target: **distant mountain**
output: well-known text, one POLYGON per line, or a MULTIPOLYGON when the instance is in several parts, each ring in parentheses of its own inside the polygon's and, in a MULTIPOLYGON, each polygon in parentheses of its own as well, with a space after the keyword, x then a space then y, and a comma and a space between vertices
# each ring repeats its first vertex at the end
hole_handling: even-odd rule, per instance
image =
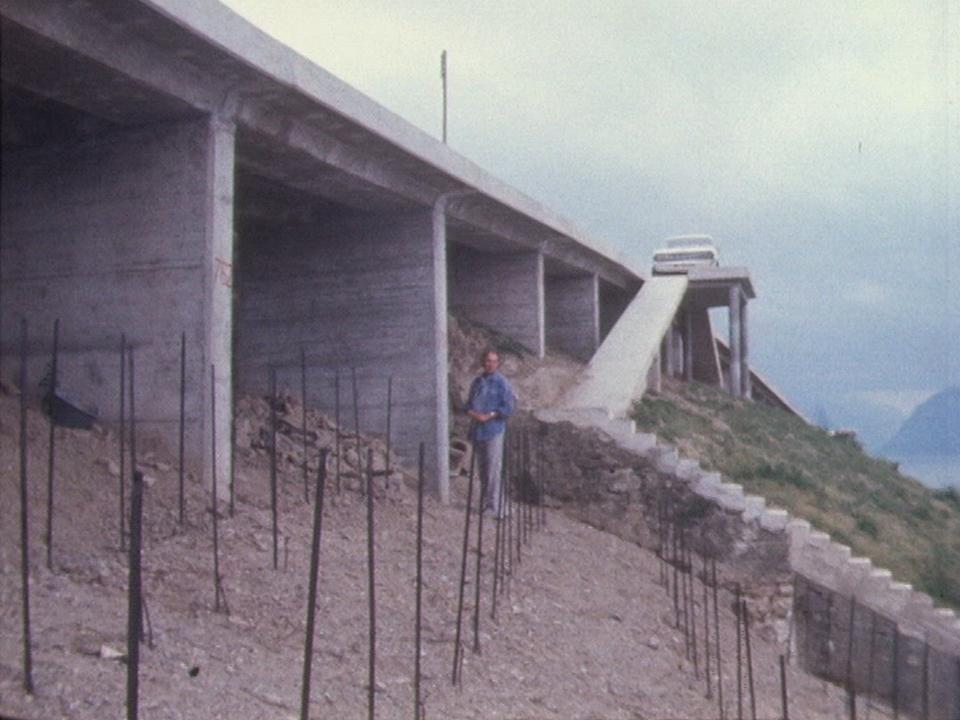
POLYGON ((895 435, 882 449, 882 454, 896 458, 922 456, 960 456, 960 385, 942 390, 917 407, 895 435))

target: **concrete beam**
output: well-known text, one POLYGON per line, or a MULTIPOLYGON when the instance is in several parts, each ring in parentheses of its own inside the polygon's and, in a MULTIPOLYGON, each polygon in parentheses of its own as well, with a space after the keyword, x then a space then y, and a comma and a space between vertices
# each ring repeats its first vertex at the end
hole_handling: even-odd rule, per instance
POLYGON ((546 345, 569 354, 584 361, 588 361, 599 345, 599 280, 596 274, 581 276, 545 278, 545 293, 546 345))
POLYGON ((527 347, 539 357, 543 357, 545 341, 545 304, 543 256, 537 252, 506 254, 484 253, 462 246, 454 246, 450 254, 449 304, 453 312, 490 327, 506 335, 527 347))

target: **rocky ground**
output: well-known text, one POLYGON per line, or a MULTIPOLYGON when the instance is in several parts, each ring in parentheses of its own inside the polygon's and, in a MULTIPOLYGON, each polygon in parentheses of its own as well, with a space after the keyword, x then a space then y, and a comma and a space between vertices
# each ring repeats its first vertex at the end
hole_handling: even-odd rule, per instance
MULTIPOLYGON (((460 688, 451 686, 466 478, 455 479, 450 507, 427 500, 424 529, 423 694, 426 718, 717 718, 716 664, 712 669, 713 699, 706 698, 701 641, 697 678, 674 620, 673 603, 658 583, 659 561, 650 551, 566 516, 553 498, 545 527, 532 534, 498 604, 496 622, 490 616, 494 532, 486 521, 481 582, 480 653, 473 653, 474 564, 471 558, 463 631, 466 649, 460 688)), ((150 455, 139 458, 146 477, 144 581, 153 641, 141 651, 141 718, 298 718, 301 686, 312 509, 303 499, 298 405, 287 397, 281 404, 278 570, 273 568, 267 421, 270 407, 263 398, 242 398, 239 402, 236 513, 231 518, 225 496, 220 498, 221 569, 229 612, 215 613, 210 498, 196 477, 187 475, 187 522, 178 525, 175 459, 150 455)), ((1 388, 0 407, 0 717, 31 718, 124 718, 127 558, 118 545, 118 437, 104 428, 85 431, 58 429, 52 571, 45 565, 47 422, 37 407, 29 412, 29 501, 34 696, 23 692, 19 543, 18 396, 15 388, 1 388)), ((360 718, 367 713, 368 628, 365 500, 361 497, 354 449, 341 457, 341 489, 331 478, 323 523, 311 717, 360 718)), ((380 442, 364 438, 360 454, 375 450, 375 553, 377 626, 376 701, 378 718, 413 717, 416 492, 412 473, 384 474, 380 442)), ((842 693, 791 668, 788 673, 792 715, 807 718, 841 718, 846 712, 842 693)), ((759 719, 780 716, 777 658, 782 648, 757 636, 752 639, 759 719)), ((726 717, 736 715, 734 622, 729 595, 721 594, 721 619, 726 717)), ((545 367, 521 352, 504 357, 529 397, 557 391, 545 367)), ((311 411, 308 422, 312 479, 317 447, 333 445, 333 426, 327 418, 311 411)), ((466 329, 477 349, 458 345, 463 378, 483 338, 476 329, 466 329)), ((575 363, 561 358, 558 377, 574 376, 575 363)))

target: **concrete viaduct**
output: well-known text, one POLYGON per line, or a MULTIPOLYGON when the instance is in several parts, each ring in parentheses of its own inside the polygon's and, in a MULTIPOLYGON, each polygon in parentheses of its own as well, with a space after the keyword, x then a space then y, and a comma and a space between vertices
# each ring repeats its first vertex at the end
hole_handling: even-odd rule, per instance
POLYGON ((180 337, 186 333, 188 453, 209 468, 209 397, 217 396, 218 469, 228 474, 230 409, 234 391, 264 391, 270 367, 276 368, 281 386, 298 387, 301 349, 311 368, 311 402, 330 410, 334 368, 355 369, 362 387, 361 426, 382 428, 386 377, 395 376, 395 444, 408 457, 421 440, 430 447, 430 473, 444 497, 448 470, 447 313, 454 312, 490 325, 541 355, 549 346, 592 361, 584 397, 568 401, 621 409, 662 371, 724 383, 706 306, 730 303, 729 389, 749 396, 751 374, 745 363, 746 300, 754 295, 744 270, 714 277, 650 280, 559 215, 530 199, 273 39, 216 2, 188 0, 1 0, 3 140, 0 324, 4 377, 14 376, 20 317, 29 319, 31 378, 39 378, 48 359, 52 321, 61 318, 62 383, 109 421, 117 419, 120 334, 136 349, 138 420, 145 436, 162 445, 178 433, 180 337), (588 391, 592 381, 620 387, 613 404, 588 391), (658 304, 652 289, 660 281, 673 288, 658 304), (210 386, 209 366, 216 366, 216 388, 210 386))

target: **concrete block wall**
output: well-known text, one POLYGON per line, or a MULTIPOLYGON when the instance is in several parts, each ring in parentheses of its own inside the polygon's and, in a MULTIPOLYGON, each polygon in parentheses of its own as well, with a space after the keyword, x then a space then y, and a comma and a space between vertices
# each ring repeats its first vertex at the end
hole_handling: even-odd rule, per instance
MULTIPOLYGON (((360 427, 364 431, 384 433, 387 378, 393 374, 393 437, 395 450, 413 461, 420 441, 433 448, 441 413, 446 413, 447 388, 438 386, 437 364, 445 368, 446 350, 436 348, 436 308, 445 317, 445 288, 440 286, 433 271, 436 249, 430 210, 426 210, 299 225, 244 224, 240 231, 235 367, 239 391, 266 392, 270 365, 277 367, 279 385, 300 393, 300 347, 304 348, 309 369, 308 402, 333 415, 334 373, 340 368, 343 425, 353 428, 353 409, 350 382, 351 368, 358 378, 360 427)), ((437 457, 428 450, 431 478, 437 457)))
POLYGON ((579 276, 545 277, 545 338, 547 347, 565 352, 583 361, 588 361, 599 346, 600 335, 599 296, 599 280, 596 274, 579 276))
MULTIPOLYGON (((896 690, 882 687, 879 668, 872 692, 889 700, 896 691, 903 712, 917 717, 921 695, 918 669, 923 652, 929 652, 931 717, 952 720, 960 710, 960 627, 960 621, 951 609, 937 608, 930 597, 893 578, 889 570, 874 568, 869 559, 853 556, 850 547, 832 541, 828 534, 814 530, 807 521, 793 518, 783 509, 768 508, 762 497, 745 494, 741 485, 725 482, 719 473, 704 471, 697 462, 682 458, 674 447, 656 444, 655 436, 636 433, 633 421, 612 417, 596 409, 538 411, 537 418, 544 422, 569 421, 580 427, 600 430, 622 447, 645 455, 662 479, 710 503, 730 517, 740 517, 744 526, 756 529, 755 537, 762 544, 782 538, 788 552, 782 558, 783 570, 817 586, 828 599, 828 614, 843 615, 854 598, 861 611, 868 608, 892 628, 885 637, 896 631, 901 646, 898 652, 899 684, 896 690), (929 650, 923 651, 924 642, 929 642, 929 650)), ((811 669, 840 684, 846 680, 846 658, 840 658, 836 633, 822 646, 832 648, 828 659, 817 656, 811 669)), ((854 663, 857 668, 867 668, 870 642, 857 634, 854 644, 854 663)), ((750 553, 750 533, 745 534, 731 550, 734 556, 750 553)), ((798 626, 796 634, 808 631, 798 626)), ((822 622, 823 613, 814 613, 822 622)))
MULTIPOLYGON (((180 336, 187 333, 187 451, 196 471, 209 445, 200 429, 209 401, 209 362, 229 368, 230 309, 232 241, 233 128, 197 119, 117 131, 80 142, 5 152, 2 173, 2 330, 5 376, 17 373, 18 321, 24 315, 31 325, 31 386, 47 366, 54 318, 60 317, 60 388, 81 402, 97 407, 103 420, 116 422, 119 408, 119 351, 121 332, 135 349, 139 447, 158 445, 175 451, 178 440, 180 336), (227 339, 214 351, 212 337, 219 334, 227 339)), ((230 374, 221 371, 224 387, 219 399, 225 421, 219 437, 228 440, 230 374)), ((220 466, 224 474, 230 471, 225 457, 220 466)))
POLYGON ((545 290, 543 256, 537 252, 524 252, 507 254, 487 253, 459 245, 449 253, 449 305, 452 312, 488 326, 518 341, 542 358, 545 345, 545 290))

